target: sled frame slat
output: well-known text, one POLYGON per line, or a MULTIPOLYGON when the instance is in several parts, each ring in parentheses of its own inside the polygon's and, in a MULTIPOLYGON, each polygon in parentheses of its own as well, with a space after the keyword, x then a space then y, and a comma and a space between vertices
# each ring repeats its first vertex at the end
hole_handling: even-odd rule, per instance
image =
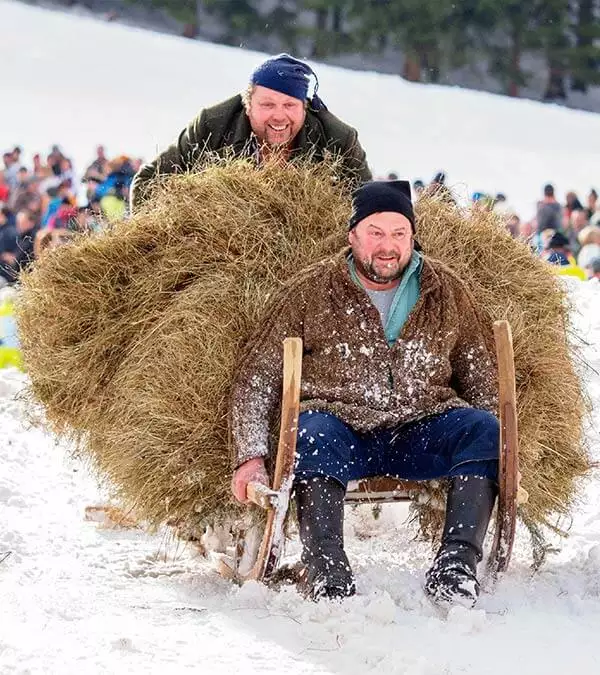
POLYGON ((488 571, 495 576, 507 569, 512 554, 517 522, 517 500, 519 484, 519 465, 518 450, 519 446, 516 383, 512 334, 508 321, 502 320, 493 324, 496 347, 499 389, 498 399, 500 430, 500 445, 498 474, 499 488, 495 532, 491 551, 488 561, 488 571))
POLYGON ((249 499, 266 510, 266 522, 263 536, 256 560, 251 570, 246 574, 240 575, 237 570, 227 569, 226 564, 222 565, 220 571, 224 576, 229 576, 240 582, 251 580, 266 580, 276 569, 282 553, 284 538, 284 529, 294 468, 298 426, 302 364, 302 340, 298 338, 286 338, 283 343, 283 385, 279 439, 272 485, 270 489, 255 483, 248 485, 247 494, 249 499))

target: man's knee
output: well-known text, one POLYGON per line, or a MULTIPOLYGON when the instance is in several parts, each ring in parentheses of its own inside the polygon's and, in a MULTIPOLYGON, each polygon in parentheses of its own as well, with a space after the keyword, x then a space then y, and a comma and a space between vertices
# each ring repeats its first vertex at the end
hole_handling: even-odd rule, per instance
POLYGON ((329 413, 317 411, 306 411, 299 416, 295 473, 298 478, 305 478, 317 475, 329 476, 344 484, 348 482, 348 468, 352 461, 355 440, 352 430, 336 417, 329 413))
POLYGON ((497 457, 499 452, 500 430, 499 422, 497 417, 488 411, 477 409, 473 409, 471 414, 473 419, 472 423, 474 430, 479 437, 489 445, 489 449, 497 457))
POLYGON ((478 409, 466 409, 458 411, 464 434, 455 450, 453 465, 449 475, 475 475, 497 480, 500 438, 500 428, 498 419, 490 412, 478 409))
POLYGON ((499 445, 499 437, 500 431, 499 422, 495 415, 487 411, 473 408, 461 408, 452 410, 446 414, 449 427, 456 434, 461 445, 465 442, 475 442, 479 445, 487 447, 497 456, 499 445))
POLYGON ((490 412, 486 410, 474 408, 469 408, 465 409, 460 409, 461 414, 467 418, 472 425, 485 429, 496 430, 496 433, 499 429, 499 425, 498 418, 490 412))

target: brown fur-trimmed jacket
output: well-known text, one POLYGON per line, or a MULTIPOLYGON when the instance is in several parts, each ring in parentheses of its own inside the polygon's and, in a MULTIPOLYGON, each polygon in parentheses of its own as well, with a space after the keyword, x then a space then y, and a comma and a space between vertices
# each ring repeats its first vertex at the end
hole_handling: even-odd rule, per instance
POLYGON ((291 280, 273 301, 266 320, 258 328, 241 357, 230 400, 230 432, 236 466, 251 458, 268 454, 269 428, 279 408, 282 386, 282 342, 285 337, 301 337, 303 341, 303 361, 301 395, 301 412, 310 409, 330 412, 359 432, 399 425, 453 408, 470 406, 497 412, 497 377, 491 325, 483 317, 462 281, 445 264, 425 256, 422 267, 420 296, 394 345, 388 348, 379 313, 364 290, 355 284, 350 275, 347 262, 348 249, 336 257, 318 264, 291 280))

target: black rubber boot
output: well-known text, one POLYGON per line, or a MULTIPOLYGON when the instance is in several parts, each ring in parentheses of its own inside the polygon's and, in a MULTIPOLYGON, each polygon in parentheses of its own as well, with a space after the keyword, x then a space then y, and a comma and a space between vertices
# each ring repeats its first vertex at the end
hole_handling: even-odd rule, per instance
POLYGON ((342 598, 354 595, 355 591, 354 578, 347 558, 343 548, 343 513, 345 488, 335 480, 319 476, 313 478, 298 480, 295 484, 295 496, 300 539, 303 545, 302 560, 305 566, 300 585, 301 592, 315 600, 322 598, 342 598))
POLYGON ((465 606, 472 607, 478 599, 480 587, 476 576, 477 564, 481 561, 483 544, 498 490, 496 483, 490 479, 474 476, 459 476, 451 479, 447 500, 445 525, 442 537, 442 544, 430 569, 426 575, 425 591, 436 601, 461 604, 465 606))

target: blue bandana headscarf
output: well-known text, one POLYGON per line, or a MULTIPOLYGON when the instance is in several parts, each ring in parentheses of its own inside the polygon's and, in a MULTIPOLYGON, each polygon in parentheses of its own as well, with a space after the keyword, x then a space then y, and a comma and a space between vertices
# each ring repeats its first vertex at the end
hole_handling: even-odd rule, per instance
POLYGON ((266 61, 257 68, 252 75, 251 80, 252 84, 266 87, 304 101, 308 98, 309 81, 312 75, 315 79, 313 96, 310 102, 311 106, 314 110, 327 109, 317 93, 319 83, 316 75, 309 65, 287 54, 281 54, 266 61))

